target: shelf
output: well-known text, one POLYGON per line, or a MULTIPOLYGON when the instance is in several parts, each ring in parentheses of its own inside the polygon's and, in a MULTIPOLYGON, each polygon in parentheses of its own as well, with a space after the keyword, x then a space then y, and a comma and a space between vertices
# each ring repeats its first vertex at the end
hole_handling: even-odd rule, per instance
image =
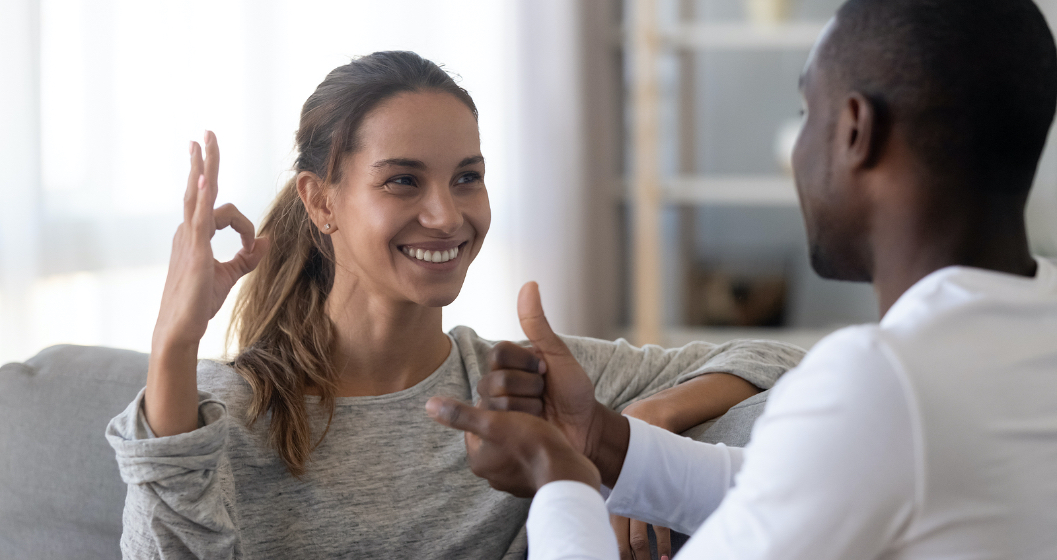
POLYGON ((799 22, 770 25, 738 22, 740 23, 691 23, 673 26, 663 36, 669 46, 693 49, 732 50, 776 50, 811 49, 824 28, 826 23, 810 22, 799 22))
POLYGON ((769 206, 798 206, 798 199, 793 179, 785 176, 775 176, 731 175, 729 176, 680 176, 662 182, 662 190, 666 201, 675 203, 690 204, 769 206))
POLYGON ((699 328, 684 327, 666 329, 663 334, 665 347, 679 347, 694 341, 705 341, 718 344, 739 339, 756 339, 775 340, 792 344, 808 350, 823 338, 842 327, 834 327, 827 329, 777 328, 735 328, 703 327, 699 328))

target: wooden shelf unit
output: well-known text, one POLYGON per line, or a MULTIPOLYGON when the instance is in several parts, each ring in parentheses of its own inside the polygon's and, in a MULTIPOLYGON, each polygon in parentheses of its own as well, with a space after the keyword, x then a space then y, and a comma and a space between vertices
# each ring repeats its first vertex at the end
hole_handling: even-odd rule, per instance
POLYGON ((704 205, 755 205, 796 206, 797 197, 792 178, 779 175, 688 175, 662 177, 660 143, 661 126, 659 61, 663 52, 677 50, 775 51, 809 49, 823 30, 825 23, 811 22, 768 25, 747 23, 682 23, 662 29, 658 24, 658 0, 631 0, 624 34, 625 48, 633 75, 630 87, 632 175, 628 183, 628 199, 632 212, 632 295, 631 340, 637 344, 669 344, 687 340, 686 336, 716 340, 725 338, 724 333, 752 337, 781 339, 789 337, 811 345, 829 331, 807 331, 792 329, 724 329, 668 328, 664 326, 663 308, 665 282, 662 273, 661 211, 665 204, 704 205))

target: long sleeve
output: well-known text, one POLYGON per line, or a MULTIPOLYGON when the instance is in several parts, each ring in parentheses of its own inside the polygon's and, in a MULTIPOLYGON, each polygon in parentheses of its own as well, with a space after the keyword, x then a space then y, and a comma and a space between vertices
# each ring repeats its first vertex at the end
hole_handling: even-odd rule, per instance
POLYGON ((536 493, 528 516, 527 527, 529 538, 529 560, 587 560, 616 558, 618 554, 617 545, 602 498, 598 491, 583 483, 570 481, 556 481, 545 485, 536 493))
POLYGON ((679 348, 667 349, 653 345, 636 347, 622 339, 613 342, 581 337, 562 337, 595 385, 597 399, 605 405, 618 410, 632 402, 710 372, 724 372, 739 376, 760 389, 770 389, 782 374, 798 364, 804 354, 803 350, 795 346, 779 342, 756 340, 738 340, 718 345, 705 342, 694 342, 679 348))
POLYGON ((608 499, 603 502, 599 492, 582 483, 569 481, 552 481, 538 491, 531 505, 528 522, 530 560, 610 560, 618 557, 615 539, 608 522, 609 513, 629 516, 691 534, 720 503, 741 463, 741 449, 718 445, 702 444, 630 417, 631 429, 627 457, 619 479, 608 499))
POLYGON ((744 464, 721 505, 680 551, 683 558, 793 559, 834 560, 849 558, 874 559, 885 556, 913 516, 918 496, 920 430, 915 430, 906 390, 886 348, 871 335, 870 327, 857 327, 838 332, 817 345, 804 362, 776 387, 745 451, 744 464))
MULTIPOLYGON (((634 421, 626 462, 607 504, 609 511, 694 533, 676 558, 761 560, 770 559, 835 560, 845 558, 879 559, 913 516, 918 488, 916 440, 906 393, 884 350, 874 340, 851 328, 821 342, 800 367, 790 373, 773 391, 766 410, 754 429, 752 442, 742 453, 722 446, 689 441, 634 421)), ((556 503, 583 516, 600 514, 596 502, 569 494, 534 503, 530 514, 546 518, 556 503)), ((589 549, 597 552, 584 558, 615 558, 597 536, 550 527, 554 539, 561 538, 571 550, 589 549)), ((529 527, 530 543, 550 536, 536 533, 529 527)), ((559 555, 533 559, 563 558, 559 555)), ((549 493, 563 493, 559 487, 549 493)))
POLYGON ((143 390, 129 406, 109 423, 105 435, 114 450, 122 479, 129 485, 123 517, 122 552, 125 558, 149 558, 182 559, 201 558, 220 559, 240 557, 239 536, 233 513, 233 492, 231 476, 224 476, 225 467, 224 454, 228 429, 228 418, 224 404, 205 392, 199 392, 199 430, 174 436, 155 438, 150 432, 142 413, 143 390))
POLYGON ((631 430, 627 455, 621 475, 605 503, 610 512, 671 528, 686 534, 693 533, 721 503, 742 464, 742 449, 720 445, 703 444, 629 417, 631 430))

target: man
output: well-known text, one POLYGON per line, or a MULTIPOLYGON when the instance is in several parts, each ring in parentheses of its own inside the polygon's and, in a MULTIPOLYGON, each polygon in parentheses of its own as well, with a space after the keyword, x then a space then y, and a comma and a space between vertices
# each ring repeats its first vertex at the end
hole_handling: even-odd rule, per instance
POLYGON ((616 558, 616 544, 606 522, 606 511, 693 533, 679 558, 982 558, 1057 559, 1057 265, 1030 255, 1022 214, 1057 102, 1057 50, 1043 17, 1031 0, 850 0, 839 10, 814 49, 801 80, 807 116, 794 153, 795 174, 815 271, 828 278, 873 282, 883 318, 879 324, 845 328, 822 341, 774 389, 746 450, 696 443, 606 410, 595 403, 582 373, 547 326, 534 285, 519 296, 519 315, 538 356, 526 354, 493 373, 512 379, 545 369, 544 394, 507 395, 543 398, 545 421, 524 413, 487 411, 440 398, 426 405, 435 420, 466 431, 471 468, 499 488, 535 497, 528 522, 532 558, 616 558), (597 490, 600 483, 613 488, 605 504, 597 490))

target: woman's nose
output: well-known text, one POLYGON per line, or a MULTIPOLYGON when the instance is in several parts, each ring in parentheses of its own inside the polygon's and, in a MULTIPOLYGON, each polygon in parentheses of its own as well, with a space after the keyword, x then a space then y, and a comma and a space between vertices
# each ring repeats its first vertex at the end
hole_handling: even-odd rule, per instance
POLYGON ((454 234, 462 226, 464 219, 462 213, 458 207, 450 189, 445 185, 430 188, 424 201, 424 205, 420 213, 419 220, 424 227, 435 230, 446 235, 454 234))

